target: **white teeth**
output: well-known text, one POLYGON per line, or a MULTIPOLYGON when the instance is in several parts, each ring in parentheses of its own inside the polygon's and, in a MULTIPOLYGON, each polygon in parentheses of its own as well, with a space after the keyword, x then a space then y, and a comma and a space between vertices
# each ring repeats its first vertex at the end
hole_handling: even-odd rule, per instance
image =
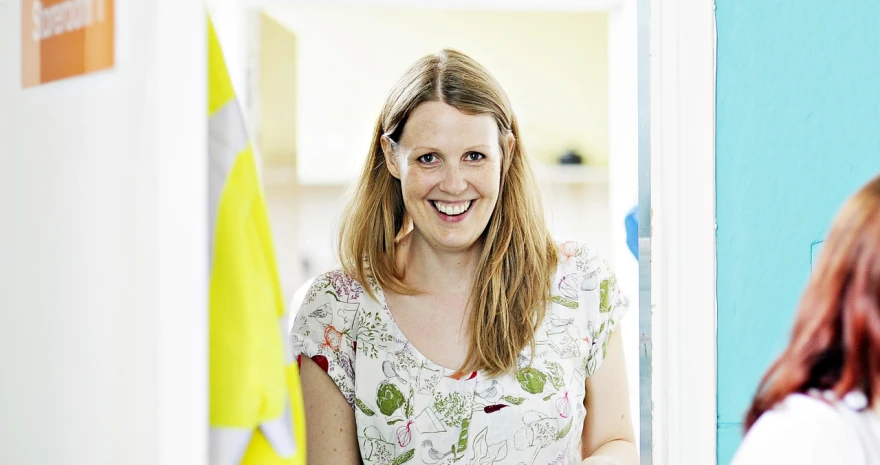
POLYGON ((472 201, 469 201, 462 203, 451 204, 438 201, 435 201, 434 204, 438 210, 447 215, 454 216, 459 215, 467 211, 472 203, 472 201))

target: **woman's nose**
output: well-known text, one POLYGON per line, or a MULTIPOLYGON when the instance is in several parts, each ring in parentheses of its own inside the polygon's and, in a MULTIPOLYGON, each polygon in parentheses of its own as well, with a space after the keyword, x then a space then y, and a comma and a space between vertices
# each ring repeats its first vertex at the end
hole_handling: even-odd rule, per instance
POLYGON ((450 195, 455 196, 464 192, 467 188, 467 182, 464 171, 459 166, 447 166, 444 171, 444 175, 439 187, 441 191, 450 195))

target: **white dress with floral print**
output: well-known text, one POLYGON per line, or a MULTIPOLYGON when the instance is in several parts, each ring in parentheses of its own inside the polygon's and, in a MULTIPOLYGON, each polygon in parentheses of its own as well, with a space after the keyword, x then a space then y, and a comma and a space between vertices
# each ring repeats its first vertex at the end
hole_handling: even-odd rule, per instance
POLYGON ((408 342, 393 320, 380 287, 369 282, 378 300, 370 299, 361 285, 339 270, 325 274, 315 279, 298 313, 291 334, 294 356, 309 356, 328 373, 355 412, 360 451, 364 464, 396 465, 401 464, 578 464, 581 459, 580 443, 585 415, 585 380, 601 366, 609 336, 627 308, 627 300, 618 289, 615 277, 604 260, 580 242, 566 242, 560 246, 562 257, 552 285, 552 304, 536 335, 536 349, 534 355, 528 347, 520 354, 516 373, 491 379, 478 372, 462 375, 433 363, 408 342))

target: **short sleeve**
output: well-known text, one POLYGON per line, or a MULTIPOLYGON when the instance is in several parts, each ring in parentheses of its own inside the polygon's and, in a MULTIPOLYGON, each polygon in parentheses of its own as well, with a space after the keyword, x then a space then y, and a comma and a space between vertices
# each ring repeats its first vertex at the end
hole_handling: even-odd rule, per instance
POLYGON ((611 334, 628 310, 629 300, 619 287, 616 276, 607 261, 600 255, 583 243, 574 242, 562 244, 563 259, 574 263, 577 275, 582 278, 581 289, 589 292, 579 293, 580 307, 586 312, 588 337, 591 344, 586 362, 586 374, 591 377, 599 368, 604 360, 611 334))
POLYGON ((340 271, 334 271, 317 277, 310 287, 298 311, 290 334, 291 346, 294 357, 307 356, 317 363, 331 378, 350 405, 354 406, 354 365, 356 348, 353 335, 359 305, 358 300, 362 293, 362 287, 347 275, 340 271))

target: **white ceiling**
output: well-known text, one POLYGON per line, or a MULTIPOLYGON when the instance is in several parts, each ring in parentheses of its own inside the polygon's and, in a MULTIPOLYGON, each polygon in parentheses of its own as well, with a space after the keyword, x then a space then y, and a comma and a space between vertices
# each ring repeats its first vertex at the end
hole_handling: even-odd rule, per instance
POLYGON ((619 6, 623 0, 241 0, 247 7, 260 7, 290 4, 351 5, 366 5, 417 8, 463 10, 507 10, 536 11, 609 11, 619 6))

